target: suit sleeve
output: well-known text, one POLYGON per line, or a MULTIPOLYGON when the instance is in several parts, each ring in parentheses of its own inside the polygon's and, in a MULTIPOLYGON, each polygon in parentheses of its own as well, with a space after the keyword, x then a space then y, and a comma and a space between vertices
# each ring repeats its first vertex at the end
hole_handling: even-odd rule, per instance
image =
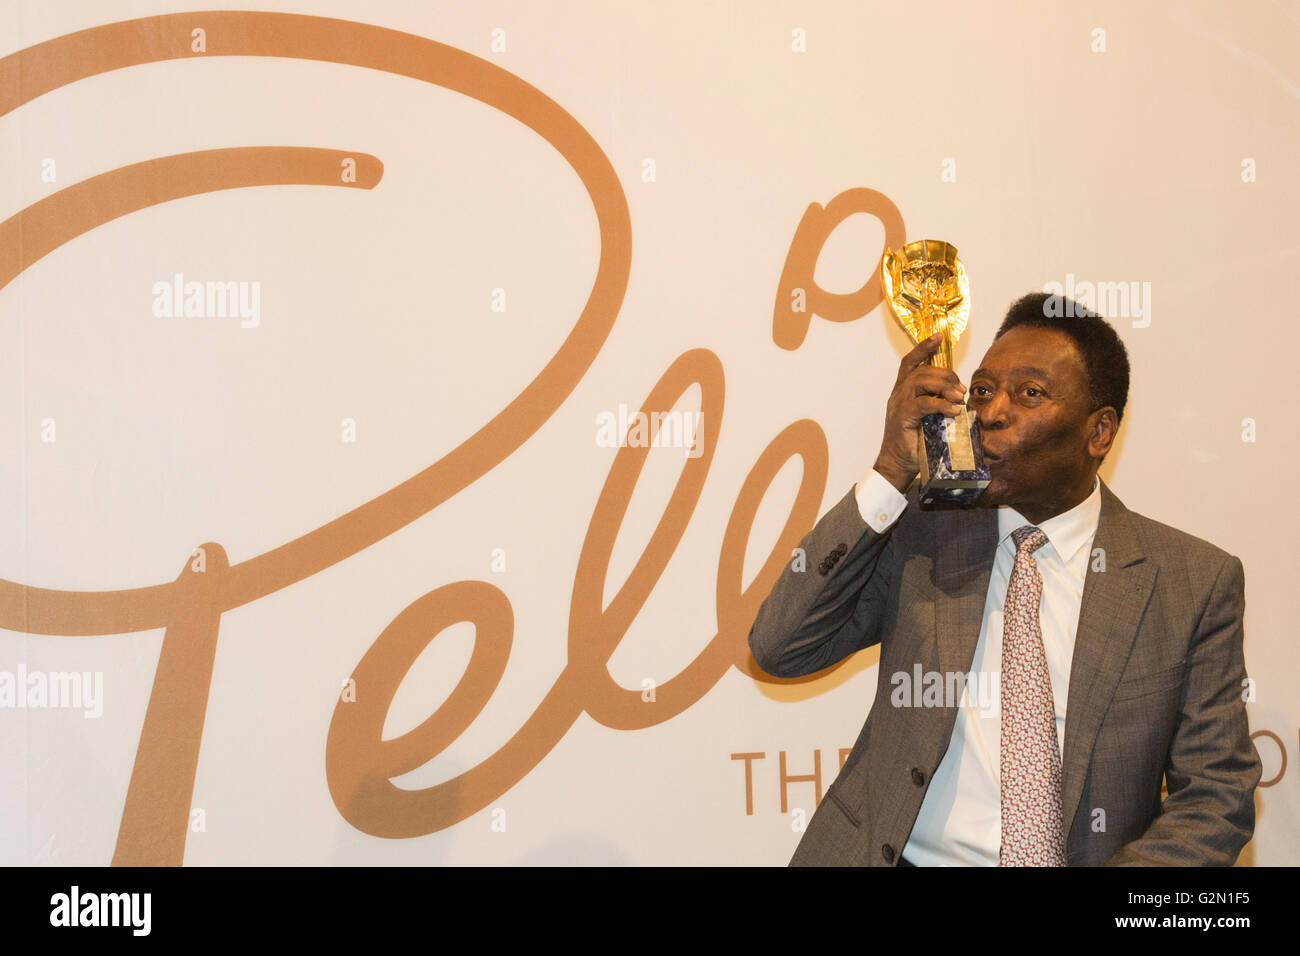
POLYGON ((1219 571, 1189 650, 1183 704, 1165 770, 1168 793, 1160 813, 1142 836, 1121 848, 1106 864, 1143 866, 1232 865, 1253 832, 1255 821, 1254 791, 1262 775, 1262 764, 1249 734, 1243 683, 1246 676, 1243 651, 1244 570, 1240 559, 1230 555, 1219 571))
POLYGON ((747 642, 759 666, 774 676, 785 678, 808 675, 837 663, 852 653, 881 641, 880 622, 895 571, 896 558, 893 545, 897 521, 879 533, 867 523, 861 511, 855 486, 817 522, 813 529, 799 542, 802 556, 786 564, 774 587, 760 606, 747 642))

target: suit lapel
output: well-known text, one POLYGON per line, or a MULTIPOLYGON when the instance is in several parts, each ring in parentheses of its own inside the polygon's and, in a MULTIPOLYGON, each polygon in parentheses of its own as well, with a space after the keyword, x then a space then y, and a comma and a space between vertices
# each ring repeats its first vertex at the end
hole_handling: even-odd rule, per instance
POLYGON ((981 626, 998 539, 997 509, 977 508, 970 511, 943 511, 936 527, 934 582, 941 593, 936 600, 936 633, 940 674, 968 672, 971 666, 981 626))
POLYGON ((1158 568, 1143 552, 1124 505, 1102 481, 1100 518, 1089 559, 1072 659, 1068 695, 1062 770, 1063 818, 1071 828, 1092 757, 1093 744, 1131 651, 1142 616, 1153 590, 1158 568))

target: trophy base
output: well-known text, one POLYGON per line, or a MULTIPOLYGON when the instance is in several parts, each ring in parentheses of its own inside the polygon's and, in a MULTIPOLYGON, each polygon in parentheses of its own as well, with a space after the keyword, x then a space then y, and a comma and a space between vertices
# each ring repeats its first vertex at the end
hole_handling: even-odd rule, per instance
POLYGON ((991 474, 982 457, 977 418, 963 407, 958 415, 949 417, 936 412, 923 418, 919 437, 923 444, 921 484, 917 501, 924 505, 950 504, 969 505, 978 499, 991 480, 991 474))

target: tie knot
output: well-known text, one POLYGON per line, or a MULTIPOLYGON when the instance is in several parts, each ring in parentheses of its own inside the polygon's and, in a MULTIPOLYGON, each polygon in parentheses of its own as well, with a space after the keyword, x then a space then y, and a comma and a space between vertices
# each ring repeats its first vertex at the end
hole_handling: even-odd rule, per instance
POLYGON ((1048 541, 1046 536, 1037 526, 1027 525, 1011 532, 1019 553, 1026 553, 1031 554, 1048 541))

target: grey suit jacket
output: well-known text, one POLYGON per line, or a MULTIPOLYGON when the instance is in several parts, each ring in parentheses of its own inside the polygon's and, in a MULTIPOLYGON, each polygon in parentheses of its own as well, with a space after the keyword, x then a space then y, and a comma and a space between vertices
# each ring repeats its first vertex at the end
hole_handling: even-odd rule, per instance
MULTIPOLYGON (((1244 570, 1240 559, 1192 536, 1128 510, 1102 481, 1100 517, 1084 587, 1069 682, 1062 766, 1063 813, 1069 865, 1231 865, 1254 831, 1254 795, 1263 767, 1249 734, 1243 687, 1244 570), (1162 804, 1162 776, 1169 790, 1162 804)), ((808 569, 787 565, 757 613, 748 646, 761 668, 779 678, 807 675, 831 666, 857 650, 881 644, 876 700, 848 758, 809 823, 790 865, 896 866, 933 774, 949 746, 957 712, 955 707, 893 707, 891 675, 920 667, 945 674, 971 670, 998 539, 995 509, 920 511, 915 483, 903 514, 882 536, 865 524, 851 489, 801 541, 808 569)))

